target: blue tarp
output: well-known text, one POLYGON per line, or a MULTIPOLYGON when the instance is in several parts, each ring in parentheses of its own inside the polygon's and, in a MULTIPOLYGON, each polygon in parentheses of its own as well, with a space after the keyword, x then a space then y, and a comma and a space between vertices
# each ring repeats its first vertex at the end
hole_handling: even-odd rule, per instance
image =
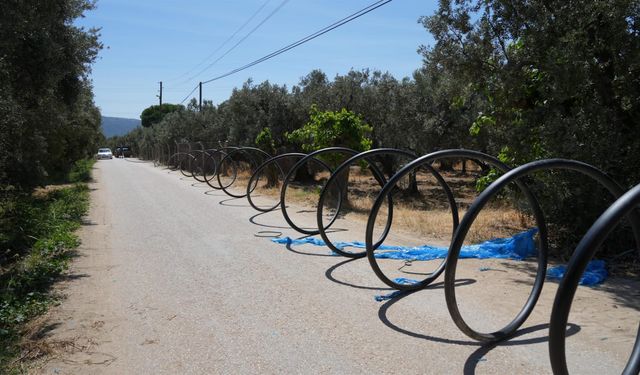
MULTIPOLYGON (((581 285, 592 286, 602 283, 608 276, 605 261, 601 260, 593 260, 589 262, 585 271, 581 277, 579 284, 581 285)), ((547 270, 547 278, 560 280, 564 277, 567 267, 566 265, 557 265, 559 266, 552 267, 547 270)))
POLYGON ((375 295, 374 298, 375 301, 380 302, 392 299, 403 294, 403 291, 401 291, 397 290, 388 294, 382 295, 375 295))
MULTIPOLYGON (((536 249, 534 237, 538 231, 536 227, 507 238, 489 240, 478 244, 463 246, 460 253, 460 258, 475 258, 482 259, 495 258, 502 259, 506 258, 519 260, 536 255, 536 249)), ((393 259, 422 261, 445 258, 448 252, 448 248, 427 245, 416 247, 407 247, 399 246, 381 245, 377 250, 385 250, 376 252, 376 258, 385 259, 393 259)), ((276 243, 292 245, 311 244, 318 246, 325 246, 325 242, 320 239, 314 238, 292 239, 288 237, 270 239, 276 243)), ((333 244, 341 250, 347 247, 361 248, 365 248, 364 242, 337 242, 333 244)))
MULTIPOLYGON (((398 290, 385 295, 376 295, 375 294, 374 299, 379 302, 392 299, 398 296, 403 294, 403 291, 398 290)), ((399 277, 401 278, 396 278, 395 277, 394 282, 401 284, 409 285, 414 284, 419 282, 418 280, 406 278, 403 278, 399 277)))

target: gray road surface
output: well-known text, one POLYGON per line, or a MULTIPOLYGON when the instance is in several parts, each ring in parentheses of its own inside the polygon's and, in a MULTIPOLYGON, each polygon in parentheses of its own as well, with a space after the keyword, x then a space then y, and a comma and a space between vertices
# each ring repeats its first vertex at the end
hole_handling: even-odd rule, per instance
MULTIPOLYGON (((91 213, 82 231, 83 245, 73 267, 71 280, 62 284, 67 298, 50 314, 48 339, 58 350, 36 372, 51 374, 158 374, 307 373, 500 374, 549 373, 546 328, 554 286, 549 290, 531 320, 525 324, 525 333, 498 347, 482 347, 461 334, 447 315, 442 284, 392 301, 376 302, 373 296, 389 293, 371 271, 366 259, 352 261, 328 255, 328 249, 310 246, 287 248, 253 235, 262 230, 282 231, 284 235, 299 236, 286 227, 278 212, 259 215, 243 199, 232 199, 178 173, 139 163, 117 159, 97 162, 91 213)), ((584 372, 614 372, 627 353, 605 353, 599 348, 587 349, 577 362, 584 372)), ((500 300, 487 301, 487 310, 500 300)))

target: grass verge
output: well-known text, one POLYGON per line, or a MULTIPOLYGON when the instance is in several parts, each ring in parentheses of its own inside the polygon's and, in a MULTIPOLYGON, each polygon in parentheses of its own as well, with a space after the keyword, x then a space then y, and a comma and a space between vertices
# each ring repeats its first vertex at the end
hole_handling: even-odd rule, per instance
POLYGON ((91 161, 81 161, 74 166, 75 175, 69 174, 75 185, 44 189, 32 194, 17 194, 5 195, 0 203, 0 222, 3 228, 0 239, 0 373, 19 373, 19 360, 25 357, 21 345, 21 340, 28 322, 35 317, 45 312, 50 305, 56 301, 56 297, 50 292, 51 285, 67 268, 75 248, 80 244, 79 239, 74 232, 80 227, 82 218, 87 212, 89 205, 89 188, 83 181, 90 180, 91 161))

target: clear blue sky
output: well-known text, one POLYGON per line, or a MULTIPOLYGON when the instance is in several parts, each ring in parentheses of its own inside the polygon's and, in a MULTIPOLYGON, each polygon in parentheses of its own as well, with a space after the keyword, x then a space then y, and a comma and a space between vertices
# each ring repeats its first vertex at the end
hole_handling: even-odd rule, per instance
MULTIPOLYGON (((179 103, 199 83, 250 62, 318 30, 374 2, 374 0, 289 0, 253 34, 225 57, 200 75, 193 77, 244 36, 268 15, 282 4, 284 0, 196 0, 188 1, 166 0, 99 0, 96 8, 77 23, 84 26, 101 28, 101 39, 105 46, 93 67, 92 76, 96 102, 105 116, 137 118, 144 108, 157 103, 158 81, 164 81, 164 103, 179 103), (205 63, 202 62, 256 12, 266 2, 264 8, 236 37, 205 63)), ((250 78, 257 83, 265 80, 290 87, 313 69, 322 69, 330 78, 354 69, 370 68, 389 72, 398 78, 411 75, 422 63, 421 57, 416 51, 420 44, 431 45, 433 38, 417 21, 420 15, 432 15, 437 2, 421 0, 395 0, 358 19, 273 59, 221 80, 203 86, 203 97, 217 104, 228 98, 232 90, 250 78)))

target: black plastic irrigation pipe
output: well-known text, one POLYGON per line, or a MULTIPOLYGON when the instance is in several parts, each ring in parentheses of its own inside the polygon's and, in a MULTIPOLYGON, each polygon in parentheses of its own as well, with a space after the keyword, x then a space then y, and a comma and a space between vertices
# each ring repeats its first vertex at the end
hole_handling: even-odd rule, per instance
MULTIPOLYGON (((625 217, 629 219, 638 249, 640 250, 640 184, 625 194, 622 187, 602 171, 588 164, 573 160, 561 159, 540 160, 511 169, 495 157, 471 150, 443 150, 419 157, 407 164, 388 180, 384 182, 384 175, 374 168, 374 176, 383 186, 370 211, 365 235, 366 255, 376 275, 388 285, 400 290, 413 290, 423 288, 445 271, 445 294, 448 310, 457 327, 469 337, 482 342, 495 342, 511 337, 526 320, 535 306, 542 290, 547 268, 548 236, 544 215, 535 197, 525 183, 525 178, 536 172, 554 170, 567 170, 581 173, 593 179, 607 189, 616 200, 598 219, 584 236, 572 256, 556 294, 550 319, 549 338, 550 361, 555 374, 568 374, 565 349, 566 329, 570 310, 580 278, 589 262, 608 235, 625 217), (473 223, 485 205, 510 183, 515 183, 529 202, 538 228, 538 246, 536 278, 528 298, 520 311, 512 321, 497 331, 488 333, 477 331, 467 324, 459 311, 455 290, 456 269, 462 245, 473 223), (423 168, 434 174, 447 194, 451 208, 454 230, 447 257, 435 271, 416 284, 397 284, 383 273, 376 261, 375 250, 388 234, 393 216, 389 214, 383 235, 374 243, 373 232, 376 219, 380 209, 385 200, 389 202, 389 211, 392 211, 391 195, 397 183, 404 177, 423 168), (501 177, 488 186, 473 202, 459 224, 457 208, 450 187, 430 165, 435 162, 446 158, 465 159, 488 164, 504 173, 501 177)), ((325 229, 333 224, 342 205, 343 198, 340 194, 336 213, 328 225, 324 225, 322 208, 330 185, 336 183, 339 175, 356 162, 364 160, 372 166, 371 157, 387 154, 414 157, 412 153, 394 149, 380 149, 359 153, 348 148, 332 147, 308 154, 294 153, 270 157, 256 168, 247 184, 245 196, 257 211, 267 212, 277 207, 260 208, 251 201, 251 194, 257 185, 261 171, 272 163, 276 163, 280 172, 284 173, 276 161, 286 158, 301 158, 284 177, 279 204, 286 220, 292 228, 306 234, 320 234, 332 250, 338 250, 326 236, 325 229), (319 231, 308 231, 298 227, 286 213, 286 189, 298 169, 310 161, 317 163, 332 174, 323 188, 319 200, 316 216, 319 231), (334 170, 316 157, 326 153, 343 153, 353 155, 334 170)), ((214 162, 219 183, 220 166, 225 158, 236 164, 229 154, 258 149, 226 147, 208 152, 214 162), (221 155, 221 163, 215 163, 215 154, 221 155)), ((640 370, 640 328, 632 352, 622 374, 637 374, 640 370)), ((178 167, 191 154, 180 152, 180 144, 176 143, 176 153, 168 157, 167 164, 173 159, 179 160, 178 167)), ((351 257, 362 256, 357 253, 342 254, 351 257)), ((235 182, 235 178, 226 188, 235 182)))
MULTIPOLYGON (((256 210, 262 212, 269 212, 277 208, 280 204, 280 199, 273 205, 266 208, 259 207, 253 200, 251 196, 259 182, 262 171, 267 168, 270 164, 275 163, 280 175, 284 181, 285 176, 284 172, 277 162, 283 159, 297 158, 300 159, 306 157, 308 154, 300 153, 284 153, 286 154, 281 154, 268 159, 258 166, 248 182, 246 196, 250 205, 256 210)), ((326 168, 330 168, 327 165, 326 168)))
POLYGON ((195 167, 192 172, 192 177, 198 181, 203 183, 207 183, 207 176, 209 175, 214 176, 217 167, 214 159, 208 151, 203 149, 201 150, 194 150, 193 154, 195 161, 195 167), (212 170, 212 174, 207 172, 210 166, 212 170))
MULTIPOLYGON (((439 151, 422 156, 407 164, 393 176, 389 180, 378 195, 371 209, 366 228, 365 241, 367 257, 374 272, 384 283, 395 289, 407 291, 423 289, 438 278, 443 272, 448 259, 444 259, 436 269, 422 280, 412 284, 404 284, 396 282, 386 275, 378 263, 375 253, 376 248, 373 239, 373 234, 378 213, 387 195, 391 194, 397 183, 406 176, 425 166, 429 166, 433 163, 442 159, 474 159, 487 163, 504 172, 508 171, 510 168, 495 157, 477 151, 457 149, 439 151)), ((546 227, 541 213, 536 216, 542 234, 543 244, 544 261, 546 262, 546 227)), ((454 232, 457 228, 459 219, 456 205, 450 202, 454 232)), ((520 186, 533 207, 539 208, 537 201, 525 186, 520 186)))
MULTIPOLYGON (((342 200, 348 197, 342 197, 342 192, 348 190, 340 185, 340 178, 344 172, 349 173, 348 168, 354 163, 363 159, 367 161, 374 177, 382 189, 386 181, 384 175, 376 168, 371 168, 374 164, 366 159, 379 155, 388 154, 396 154, 415 158, 415 154, 395 149, 376 149, 356 154, 342 163, 334 170, 322 189, 319 197, 316 214, 317 227, 321 237, 329 248, 333 251, 343 256, 351 258, 359 258, 366 255, 366 251, 358 252, 349 252, 339 248, 334 245, 327 235, 326 229, 328 229, 329 225, 325 226, 323 222, 324 210, 324 205, 334 183, 336 182, 339 200, 334 217, 338 217, 342 206, 342 200)), ((378 247, 388 235, 391 225, 393 214, 393 207, 391 194, 388 198, 388 212, 386 225, 378 241, 374 246, 378 247)))
MULTIPOLYGON (((221 171, 220 165, 220 161, 226 157, 227 151, 231 151, 237 149, 237 147, 222 147, 218 149, 212 149, 207 151, 211 157, 215 165, 215 167, 211 176, 205 175, 205 179, 207 184, 212 188, 216 190, 222 190, 222 185, 215 185, 218 181, 218 176, 221 171)), ((235 174, 236 172, 234 168, 234 177, 231 183, 235 182, 235 174)))
MULTIPOLYGON (((618 199, 598 218, 579 243, 569 262, 564 276, 557 290, 552 310, 549 329, 549 352, 552 369, 555 375, 565 375, 569 373, 567 368, 565 346, 567 324, 570 311, 581 276, 584 272, 589 262, 605 240, 616 226, 626 217, 637 216, 640 199, 640 185, 638 185, 618 199)), ((639 330, 631 354, 622 373, 626 375, 637 375, 640 371, 640 328, 639 330)), ((636 246, 640 246, 640 244, 636 237, 636 246)))
MULTIPOLYGON (((270 159, 272 156, 264 151, 254 147, 241 147, 229 151, 225 157, 220 161, 220 170, 224 170, 224 163, 228 160, 233 164, 234 176, 232 182, 224 186, 220 178, 220 173, 217 174, 218 182, 224 192, 231 197, 236 198, 244 198, 247 193, 241 194, 237 194, 230 191, 229 188, 237 181, 238 165, 238 161, 232 158, 234 155, 244 153, 248 159, 248 162, 251 168, 255 168, 261 164, 256 161, 252 154, 256 154, 265 159, 270 159)), ((251 175, 256 169, 253 169, 251 175)))
MULTIPOLYGON (((295 223, 293 221, 287 211, 286 200, 286 195, 287 189, 290 183, 294 178, 298 170, 309 161, 313 161, 319 164, 331 174, 333 173, 332 168, 325 163, 319 163, 320 161, 317 157, 322 155, 334 153, 351 155, 352 156, 358 154, 358 152, 352 149, 343 147, 329 147, 310 153, 297 162, 286 175, 281 188, 280 201, 280 206, 282 214, 285 220, 291 228, 303 234, 310 235, 315 235, 319 233, 319 230, 312 230, 303 228, 295 223)), ((325 229, 331 226, 337 218, 337 215, 334 215, 331 221, 327 225, 325 229)), ((342 202, 342 198, 340 195, 337 209, 339 212, 342 202)))
MULTIPOLYGON (((615 200, 624 194, 624 190, 617 183, 602 171, 588 164, 572 160, 560 159, 549 159, 529 163, 518 167, 506 173, 495 181, 476 198, 463 218, 455 233, 450 248, 446 264, 445 283, 445 295, 448 309, 455 323, 462 332, 474 339, 485 342, 493 342, 501 340, 513 335, 516 331, 526 320, 534 308, 542 289, 546 274, 547 260, 547 231, 544 221, 542 212, 537 204, 532 206, 538 225, 542 248, 538 252, 538 270, 532 290, 527 301, 521 310, 512 321, 501 329, 494 332, 486 333, 477 331, 469 326, 460 313, 457 303, 455 291, 455 280, 457 263, 461 248, 468 231, 479 213, 491 198, 495 197, 499 191, 512 182, 519 183, 523 178, 537 171, 564 170, 579 172, 595 180, 607 189, 612 195, 615 200)), ((640 222, 634 213, 631 223, 636 240, 640 245, 640 222)))
MULTIPOLYGON (((371 161, 374 158, 383 155, 387 155, 404 156, 413 159, 417 158, 415 154, 411 152, 398 149, 388 148, 381 148, 360 153, 348 159, 335 169, 331 176, 322 189, 319 199, 316 216, 319 233, 328 247, 335 252, 346 257, 354 258, 358 258, 366 256, 366 250, 358 252, 349 252, 335 246, 328 236, 323 222, 324 212, 324 204, 328 194, 333 184, 339 181, 339 175, 356 163, 363 160, 367 162, 381 188, 387 183, 383 173, 380 172, 371 161)), ((384 242, 390 231, 393 219, 393 203, 392 194, 387 194, 387 200, 388 210, 386 223, 383 231, 377 241, 373 246, 375 250, 384 242)), ((449 204, 456 218, 457 218, 457 209, 454 197, 449 186, 438 172, 429 165, 427 167, 428 171, 432 173, 438 182, 445 191, 449 204)), ((339 215, 341 209, 337 209, 335 215, 339 215)), ((343 191, 339 185, 337 191, 343 191)), ((454 227, 457 224, 454 218, 454 227)), ((347 197, 340 197, 343 199, 347 197)))

